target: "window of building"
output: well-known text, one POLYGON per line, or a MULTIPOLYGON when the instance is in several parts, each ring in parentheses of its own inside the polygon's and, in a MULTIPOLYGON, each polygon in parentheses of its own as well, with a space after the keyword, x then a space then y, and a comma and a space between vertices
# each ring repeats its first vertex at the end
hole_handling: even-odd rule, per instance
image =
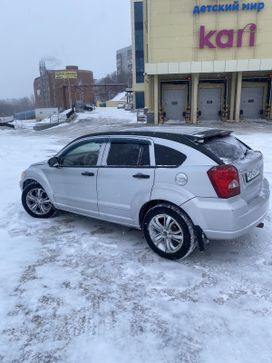
POLYGON ((136 83, 143 83, 144 81, 144 45, 143 24, 143 3, 141 2, 135 2, 134 5, 134 19, 135 41, 135 48, 136 76, 136 83))
POLYGON ((144 92, 135 92, 135 107, 136 109, 140 109, 145 107, 144 92))

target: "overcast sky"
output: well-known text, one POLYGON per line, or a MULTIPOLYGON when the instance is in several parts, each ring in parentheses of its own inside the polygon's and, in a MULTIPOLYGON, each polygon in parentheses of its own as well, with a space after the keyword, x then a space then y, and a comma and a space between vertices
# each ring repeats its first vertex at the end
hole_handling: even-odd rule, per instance
POLYGON ((33 95, 33 79, 39 75, 39 60, 45 57, 56 59, 60 61, 47 61, 47 68, 62 68, 66 65, 78 65, 80 69, 92 70, 96 79, 116 70, 116 50, 131 44, 130 17, 130 0, 0 0, 1 19, 0 24, 0 63, 1 67, 0 76, 0 99, 21 97, 33 95))

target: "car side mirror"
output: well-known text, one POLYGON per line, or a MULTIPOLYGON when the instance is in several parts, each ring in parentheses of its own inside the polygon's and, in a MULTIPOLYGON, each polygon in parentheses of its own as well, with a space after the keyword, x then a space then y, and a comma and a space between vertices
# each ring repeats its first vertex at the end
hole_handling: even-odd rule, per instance
POLYGON ((59 157, 54 156, 56 157, 53 157, 48 160, 48 165, 51 167, 58 167, 60 166, 60 162, 58 158, 59 157))

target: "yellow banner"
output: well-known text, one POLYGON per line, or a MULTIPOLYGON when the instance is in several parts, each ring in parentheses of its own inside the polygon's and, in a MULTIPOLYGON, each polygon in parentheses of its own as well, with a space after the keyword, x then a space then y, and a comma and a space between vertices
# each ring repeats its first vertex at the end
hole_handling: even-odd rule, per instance
POLYGON ((77 72, 75 71, 56 71, 55 74, 55 79, 75 79, 79 76, 77 76, 77 72))

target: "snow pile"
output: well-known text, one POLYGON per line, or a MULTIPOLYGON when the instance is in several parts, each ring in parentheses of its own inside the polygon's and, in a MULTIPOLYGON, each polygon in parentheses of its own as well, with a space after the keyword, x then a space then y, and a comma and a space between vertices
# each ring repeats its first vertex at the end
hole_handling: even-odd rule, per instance
POLYGON ((130 123, 136 123, 137 121, 137 115, 135 112, 127 111, 123 110, 125 109, 118 109, 115 107, 97 107, 94 111, 81 113, 78 113, 77 121, 85 120, 90 119, 88 120, 97 119, 101 119, 101 122, 109 120, 121 120, 126 121, 130 123))
POLYGON ((33 128, 37 123, 38 122, 31 120, 15 120, 11 123, 15 126, 15 129, 33 129, 33 128))
MULTIPOLYGON (((77 113, 77 118, 74 122, 79 122, 83 120, 95 120, 99 118, 102 122, 106 120, 119 120, 126 121, 129 123, 137 123, 137 114, 133 112, 129 111, 125 111, 124 109, 118 109, 115 107, 97 107, 94 111, 88 112, 88 111, 81 113, 77 113)), ((57 114, 56 117, 51 118, 53 119, 47 118, 38 122, 31 120, 14 120, 13 124, 14 124, 16 129, 33 129, 34 126, 38 124, 48 123, 57 121, 57 114)), ((72 109, 68 109, 59 114, 60 122, 60 126, 69 126, 65 123, 66 119, 66 114, 72 109)))
POLYGON ((126 92, 123 92, 119 93, 112 99, 109 101, 126 101, 126 92))

